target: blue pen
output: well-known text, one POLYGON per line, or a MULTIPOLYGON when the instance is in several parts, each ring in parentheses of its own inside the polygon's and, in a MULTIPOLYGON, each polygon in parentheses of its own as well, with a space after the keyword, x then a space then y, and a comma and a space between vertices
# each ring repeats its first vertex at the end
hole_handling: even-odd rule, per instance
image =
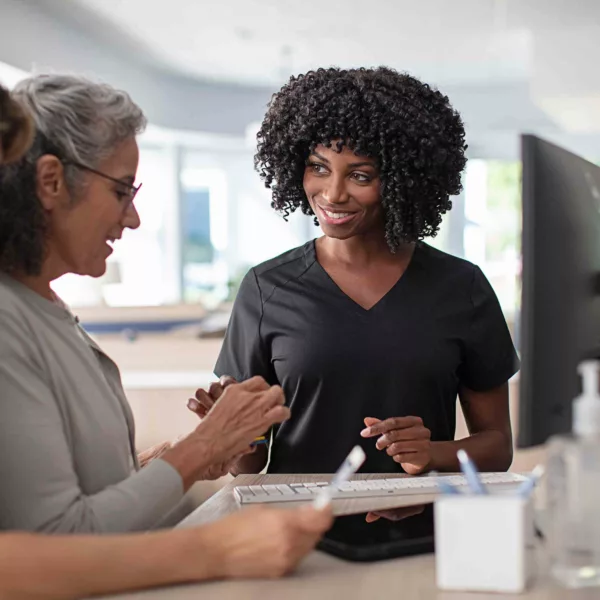
POLYGON ((457 495, 461 493, 456 487, 445 481, 444 481, 443 477, 438 480, 437 484, 439 489, 442 494, 447 495, 457 495))
POLYGON ((439 489, 441 494, 448 495, 455 495, 460 494, 460 491, 454 486, 445 480, 437 471, 433 470, 434 471, 429 472, 428 476, 437 478, 437 485, 439 489))
POLYGON ((540 479, 544 473, 544 469, 543 465, 537 465, 533 470, 528 478, 521 484, 517 490, 517 495, 526 498, 530 495, 540 479))
POLYGON ((462 471, 472 492, 480 495, 488 493, 481 481, 476 467, 469 457, 465 450, 462 449, 457 452, 457 456, 462 471))

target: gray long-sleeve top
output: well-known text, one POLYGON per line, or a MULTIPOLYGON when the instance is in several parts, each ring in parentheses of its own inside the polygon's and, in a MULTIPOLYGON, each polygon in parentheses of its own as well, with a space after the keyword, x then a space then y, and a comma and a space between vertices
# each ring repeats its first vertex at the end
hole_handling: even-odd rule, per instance
POLYGON ((0 273, 0 529, 16 529, 46 532, 120 532, 145 530, 172 524, 184 515, 180 513, 183 490, 181 476, 169 464, 159 459, 140 470, 135 452, 133 417, 125 396, 117 367, 85 333, 67 309, 42 297, 6 275, 0 273))

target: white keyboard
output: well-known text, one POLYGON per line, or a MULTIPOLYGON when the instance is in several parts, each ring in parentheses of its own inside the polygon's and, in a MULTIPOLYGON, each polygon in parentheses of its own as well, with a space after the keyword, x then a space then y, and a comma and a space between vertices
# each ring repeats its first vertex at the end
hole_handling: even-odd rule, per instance
MULTIPOLYGON (((426 494, 438 492, 438 482, 441 478, 452 485, 463 489, 468 486, 464 475, 439 476, 405 477, 386 479, 353 480, 345 483, 333 490, 332 497, 336 499, 347 499, 369 497, 403 496, 411 494, 426 494)), ((244 504, 311 500, 318 493, 320 488, 328 486, 328 482, 309 483, 269 484, 234 487, 234 494, 239 503, 244 504)), ((481 481, 494 492, 515 489, 527 478, 523 475, 503 472, 480 474, 481 481)))

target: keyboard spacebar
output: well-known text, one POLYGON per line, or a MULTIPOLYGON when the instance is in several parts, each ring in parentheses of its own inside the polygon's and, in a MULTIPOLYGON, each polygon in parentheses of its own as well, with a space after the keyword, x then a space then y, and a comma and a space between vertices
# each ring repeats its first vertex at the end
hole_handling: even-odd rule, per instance
POLYGON ((392 489, 366 490, 355 490, 335 491, 332 496, 336 499, 342 499, 365 498, 371 497, 373 498, 396 497, 419 494, 433 494, 437 491, 435 487, 418 487, 411 487, 392 489))

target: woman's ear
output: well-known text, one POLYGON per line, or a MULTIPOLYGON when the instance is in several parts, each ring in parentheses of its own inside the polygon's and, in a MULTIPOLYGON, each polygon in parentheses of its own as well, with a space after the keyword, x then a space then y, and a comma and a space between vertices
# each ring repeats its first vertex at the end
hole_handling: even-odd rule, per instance
POLYGON ((68 192, 64 177, 64 169, 60 160, 56 157, 52 155, 43 155, 37 162, 36 171, 37 195, 44 209, 50 211, 58 207, 63 205, 68 198, 68 192))

